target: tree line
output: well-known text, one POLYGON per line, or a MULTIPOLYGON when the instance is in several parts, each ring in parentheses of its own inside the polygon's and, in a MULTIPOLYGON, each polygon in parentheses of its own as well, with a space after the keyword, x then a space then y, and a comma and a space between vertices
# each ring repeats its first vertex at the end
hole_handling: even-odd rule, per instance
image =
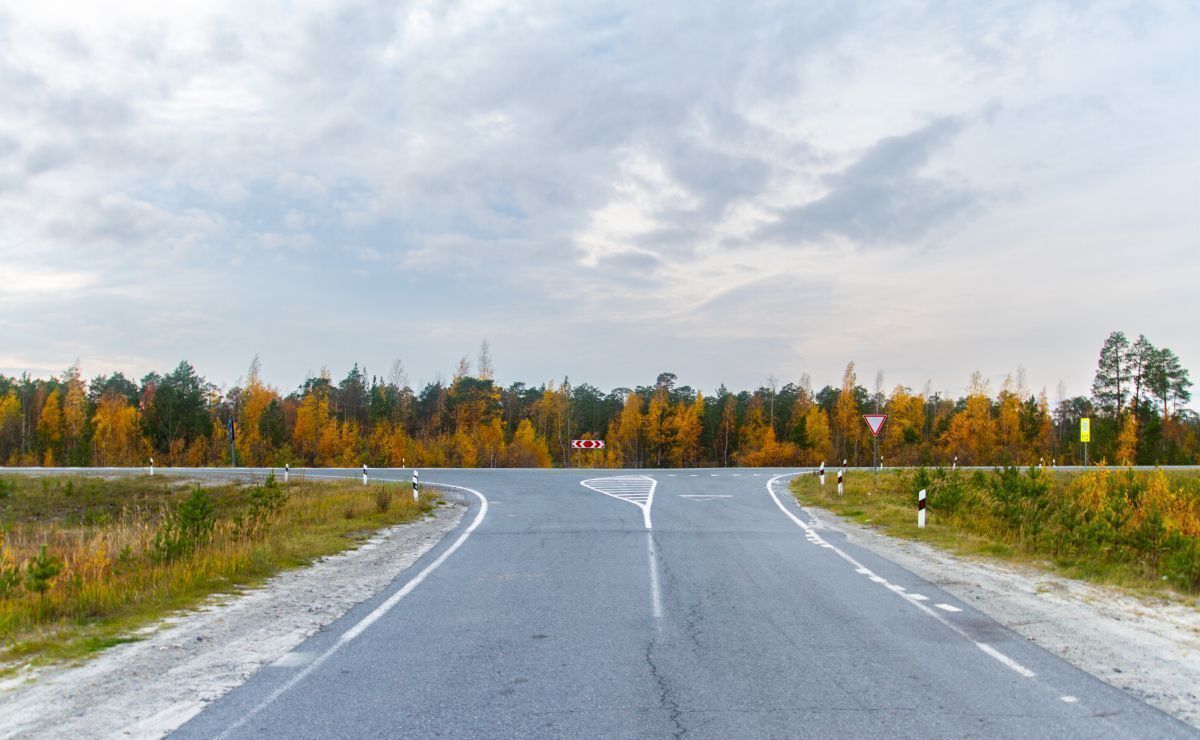
POLYGON ((815 389, 807 375, 781 386, 773 377, 759 389, 734 392, 723 385, 707 396, 664 371, 652 384, 604 392, 588 383, 496 384, 486 341, 473 370, 465 356, 448 382, 440 378, 413 390, 399 361, 384 378, 355 365, 339 382, 324 370, 286 395, 262 381, 257 357, 243 382, 224 390, 209 382, 185 360, 167 374, 151 372, 136 382, 119 372, 84 381, 78 363, 52 379, 0 376, 0 461, 8 465, 138 466, 153 458, 160 465, 214 466, 232 464, 261 466, 500 467, 632 467, 761 466, 872 464, 872 444, 862 413, 889 414, 879 438, 884 465, 1017 465, 1081 463, 1080 418, 1093 418, 1092 460, 1118 464, 1200 463, 1200 418, 1187 407, 1192 383, 1174 352, 1113 332, 1101 349, 1092 395, 1050 400, 1045 389, 1034 395, 1020 370, 1004 379, 997 391, 977 371, 959 399, 898 384, 886 393, 881 371, 871 391, 859 383, 854 362, 847 365, 840 384, 815 389), (571 439, 605 439, 605 450, 572 450, 571 439))

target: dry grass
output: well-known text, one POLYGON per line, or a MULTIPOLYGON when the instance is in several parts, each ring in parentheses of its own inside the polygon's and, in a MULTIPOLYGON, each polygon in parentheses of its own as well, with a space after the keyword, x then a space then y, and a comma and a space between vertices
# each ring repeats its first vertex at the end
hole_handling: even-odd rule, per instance
POLYGON ((847 476, 845 496, 838 496, 834 482, 822 487, 813 475, 793 480, 792 491, 801 503, 819 506, 895 536, 926 541, 960 553, 991 556, 1049 567, 1070 576, 1160 594, 1185 594, 1190 600, 1200 593, 1200 476, 1189 472, 1172 473, 1100 468, 1085 472, 1057 472, 1048 470, 1007 468, 990 471, 952 471, 920 468, 880 473, 876 484, 871 473, 852 473, 847 476), (917 528, 917 490, 927 489, 927 528, 917 528))
POLYGON ((415 504, 409 495, 391 495, 410 490, 407 484, 389 485, 386 493, 349 482, 300 482, 274 488, 236 483, 207 484, 199 498, 209 502, 213 516, 208 533, 167 554, 160 542, 173 516, 178 521, 181 504, 196 488, 161 476, 107 480, 83 477, 34 478, 7 475, 0 484, 0 659, 13 666, 14 660, 76 657, 129 639, 132 631, 170 612, 195 605, 209 595, 253 584, 276 572, 353 546, 372 530, 418 518, 436 503, 430 496, 415 504), (45 593, 38 593, 37 561, 44 545, 46 556, 42 559, 45 593))

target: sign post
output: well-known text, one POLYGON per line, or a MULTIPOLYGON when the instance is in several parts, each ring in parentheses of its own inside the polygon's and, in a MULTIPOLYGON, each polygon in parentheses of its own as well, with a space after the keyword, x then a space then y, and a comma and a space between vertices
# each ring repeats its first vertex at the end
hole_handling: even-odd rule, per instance
POLYGON ((874 483, 877 484, 877 478, 879 465, 878 444, 878 436, 881 429, 887 418, 887 414, 865 414, 863 417, 870 429, 873 435, 873 447, 874 451, 873 466, 874 483))
POLYGON ((1082 417, 1080 420, 1080 440, 1084 447, 1084 466, 1087 467, 1089 463, 1088 460, 1088 446, 1090 442, 1090 417, 1082 417))

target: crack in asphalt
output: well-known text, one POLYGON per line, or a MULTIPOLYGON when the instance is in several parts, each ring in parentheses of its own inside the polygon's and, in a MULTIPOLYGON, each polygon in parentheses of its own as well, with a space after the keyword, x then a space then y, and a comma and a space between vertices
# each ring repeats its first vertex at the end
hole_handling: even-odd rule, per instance
POLYGON ((665 710, 674 728, 672 736, 678 740, 686 735, 687 729, 682 722, 682 711, 673 697, 665 677, 661 675, 653 657, 655 643, 652 639, 647 645, 645 660, 650 669, 651 676, 655 682, 658 692, 658 699, 659 707, 665 710))

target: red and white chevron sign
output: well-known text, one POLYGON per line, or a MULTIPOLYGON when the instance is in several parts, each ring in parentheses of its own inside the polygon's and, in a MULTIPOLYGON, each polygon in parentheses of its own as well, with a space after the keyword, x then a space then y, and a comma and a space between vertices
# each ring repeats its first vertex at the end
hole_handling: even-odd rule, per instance
POLYGON ((572 448, 579 449, 602 449, 606 446, 604 440, 580 439, 576 439, 571 441, 572 448))

